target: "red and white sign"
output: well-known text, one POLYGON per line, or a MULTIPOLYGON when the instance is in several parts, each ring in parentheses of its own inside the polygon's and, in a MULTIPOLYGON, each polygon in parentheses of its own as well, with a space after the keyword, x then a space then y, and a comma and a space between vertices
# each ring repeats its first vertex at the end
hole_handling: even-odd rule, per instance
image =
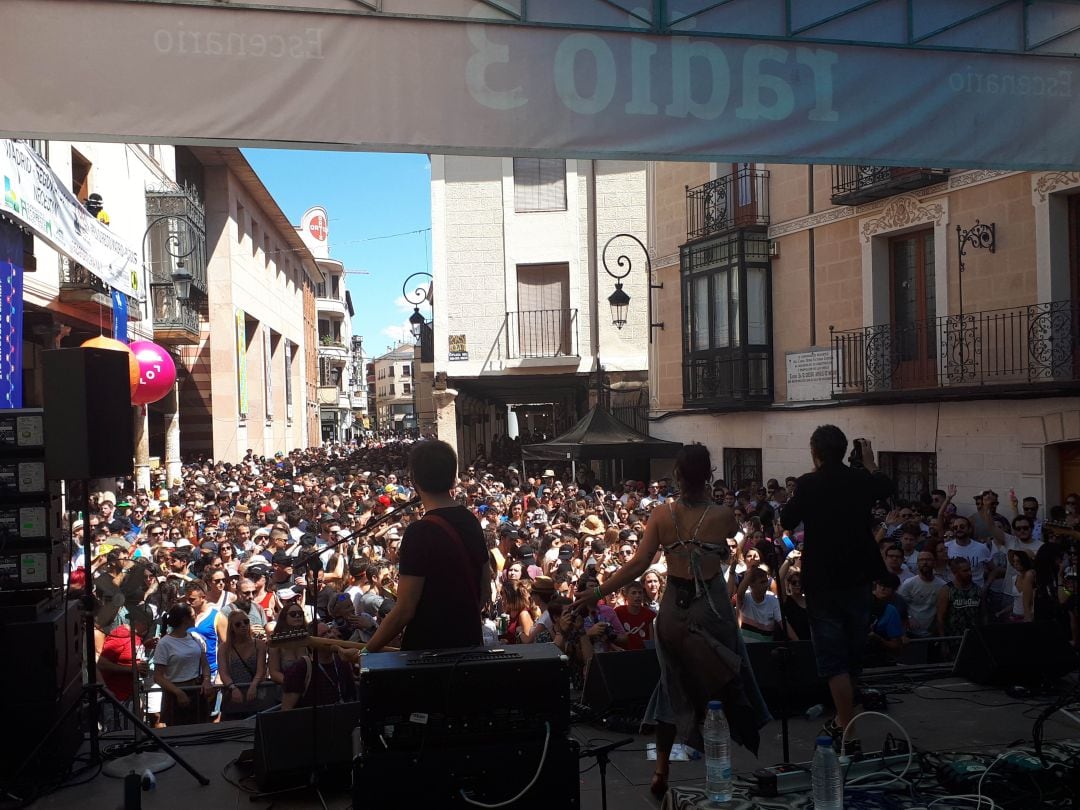
POLYGON ((314 215, 310 220, 307 225, 309 233, 318 241, 323 242, 327 241, 328 233, 327 218, 325 214, 321 212, 314 215))

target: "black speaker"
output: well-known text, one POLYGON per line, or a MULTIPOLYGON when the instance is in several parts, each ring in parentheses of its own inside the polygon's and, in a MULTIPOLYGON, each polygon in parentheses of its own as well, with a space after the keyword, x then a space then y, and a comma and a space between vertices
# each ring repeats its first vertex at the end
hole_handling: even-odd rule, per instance
POLYGON ((775 716, 799 714, 809 707, 820 703, 825 704, 831 700, 827 680, 818 676, 812 643, 808 641, 791 642, 769 642, 751 643, 746 645, 756 681, 770 711, 775 716))
POLYGON ((48 477, 55 479, 76 480, 129 475, 133 473, 134 442, 128 354, 121 352, 97 348, 71 348, 43 352, 46 464, 48 477))
POLYGON ((1017 623, 988 625, 966 630, 954 663, 953 674, 977 683, 1002 686, 1036 684, 1056 680, 1077 669, 1078 657, 1065 638, 1062 627, 1054 623, 1017 623))
POLYGON ((5 735, 0 742, 0 777, 10 777, 56 723, 45 749, 47 755, 40 756, 24 770, 19 781, 53 778, 70 764, 83 740, 79 712, 67 712, 81 695, 83 661, 81 623, 77 603, 71 602, 43 611, 31 620, 20 616, 10 621, 8 611, 0 611, 0 647, 18 657, 18 665, 0 668, 0 693, 10 698, 5 705, 5 722, 21 731, 16 735, 5 735))
POLYGON ((624 711, 631 712, 644 710, 660 678, 659 663, 655 649, 646 649, 637 651, 603 652, 594 654, 589 664, 583 689, 583 702, 595 712, 624 711))
POLYGON ((354 754, 354 732, 358 728, 361 716, 360 702, 352 702, 286 711, 272 710, 256 714, 254 758, 256 783, 262 791, 283 789, 308 784, 311 774, 318 773, 323 784, 347 787, 349 783, 349 770, 354 754))
POLYGON ((517 810, 577 810, 580 804, 579 748, 577 741, 550 730, 547 735, 494 734, 487 741, 474 740, 468 745, 410 752, 374 749, 355 761, 353 772, 353 806, 359 808, 377 807, 383 810, 411 810, 429 808, 469 810, 476 807, 511 807, 517 810))

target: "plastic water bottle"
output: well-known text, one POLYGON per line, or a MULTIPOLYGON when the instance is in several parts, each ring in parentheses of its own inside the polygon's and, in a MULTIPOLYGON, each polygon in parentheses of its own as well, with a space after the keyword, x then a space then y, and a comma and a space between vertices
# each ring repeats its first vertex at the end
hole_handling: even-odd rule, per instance
POLYGON ((704 735, 706 770, 706 793, 709 800, 714 803, 724 803, 732 800, 732 775, 730 753, 730 729, 720 701, 710 701, 704 725, 704 735))
POLYGON ((833 739, 828 736, 817 737, 812 763, 812 790, 814 810, 843 810, 843 781, 838 757, 833 748, 833 739))

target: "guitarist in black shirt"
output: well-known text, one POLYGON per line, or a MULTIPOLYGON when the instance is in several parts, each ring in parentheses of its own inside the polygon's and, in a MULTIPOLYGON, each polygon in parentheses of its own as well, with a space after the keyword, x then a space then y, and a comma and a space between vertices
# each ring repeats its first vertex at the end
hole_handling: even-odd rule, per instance
POLYGON ((459 504, 451 493, 457 476, 457 457, 452 448, 443 441, 426 440, 417 443, 410 452, 409 465, 412 485, 420 496, 425 512, 424 519, 410 523, 401 542, 397 602, 366 646, 366 652, 378 652, 402 633, 401 650, 445 649, 482 645, 481 609, 489 599, 491 578, 486 544, 479 522, 467 508, 459 504))

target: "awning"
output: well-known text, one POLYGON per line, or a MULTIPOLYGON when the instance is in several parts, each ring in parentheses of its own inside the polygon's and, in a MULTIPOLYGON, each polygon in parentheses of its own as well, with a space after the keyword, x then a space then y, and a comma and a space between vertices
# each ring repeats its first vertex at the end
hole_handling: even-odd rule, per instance
POLYGON ((95 218, 56 175, 46 161, 27 142, 19 140, 0 140, 0 173, 5 180, 0 210, 17 221, 55 249, 112 287, 140 301, 143 297, 139 289, 141 274, 138 253, 110 229, 95 218))
POLYGON ((682 447, 681 443, 668 441, 642 434, 619 420, 604 408, 595 406, 575 425, 565 433, 545 443, 525 445, 522 450, 523 459, 537 460, 674 458, 682 447))
POLYGON ((401 422, 405 420, 407 414, 395 414, 393 417, 393 421, 397 422, 401 422))

